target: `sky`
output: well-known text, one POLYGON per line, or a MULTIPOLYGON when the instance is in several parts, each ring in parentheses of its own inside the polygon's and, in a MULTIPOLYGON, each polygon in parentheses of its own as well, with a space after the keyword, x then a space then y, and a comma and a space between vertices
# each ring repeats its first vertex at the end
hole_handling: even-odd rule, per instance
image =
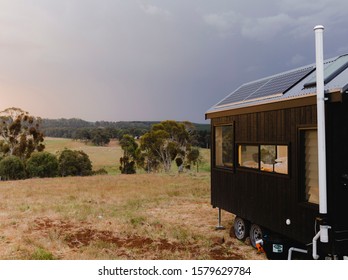
POLYGON ((244 83, 315 62, 314 25, 324 25, 324 59, 348 53, 348 1, 342 0, 183 0, 0 0, 0 111, 10 107, 18 107, 35 116, 46 118, 79 118, 90 121, 152 121, 173 120, 205 123, 205 112, 211 107, 244 83))

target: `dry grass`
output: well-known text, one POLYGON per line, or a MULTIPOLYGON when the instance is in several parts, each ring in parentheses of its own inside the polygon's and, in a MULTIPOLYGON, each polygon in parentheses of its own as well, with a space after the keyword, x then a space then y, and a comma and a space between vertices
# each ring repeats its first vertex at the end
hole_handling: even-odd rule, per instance
MULTIPOLYGON (((7 182, 0 182, 0 259, 173 259, 264 259, 264 255, 260 255, 253 249, 228 235, 234 216, 223 212, 223 224, 227 230, 216 231, 217 217, 217 210, 210 207, 210 172, 178 174, 152 174, 120 175, 118 168, 122 151, 117 142, 113 141, 106 147, 97 147, 66 139, 46 138, 46 150, 55 153, 65 148, 84 151, 88 154, 93 164, 94 170, 104 168, 114 175, 86 177, 43 179, 35 179, 7 182)), ((209 171, 209 150, 202 149, 203 160, 200 170, 209 171)))
POLYGON ((0 259, 184 259, 265 259, 250 247, 229 236, 228 230, 234 217, 230 214, 223 212, 223 225, 228 229, 221 231, 215 231, 217 220, 217 210, 210 207, 210 182, 209 173, 192 173, 179 175, 151 174, 101 176, 70 178, 35 179, 7 182, 0 182, 0 259))
POLYGON ((123 153, 122 149, 118 144, 117 140, 113 140, 106 146, 100 147, 91 145, 87 145, 82 142, 78 141, 74 141, 70 139, 59 138, 55 138, 45 137, 45 150, 54 154, 65 149, 80 150, 84 151, 88 155, 91 160, 93 164, 93 169, 96 170, 103 168, 107 170, 109 174, 115 174, 119 173, 119 160, 123 153))

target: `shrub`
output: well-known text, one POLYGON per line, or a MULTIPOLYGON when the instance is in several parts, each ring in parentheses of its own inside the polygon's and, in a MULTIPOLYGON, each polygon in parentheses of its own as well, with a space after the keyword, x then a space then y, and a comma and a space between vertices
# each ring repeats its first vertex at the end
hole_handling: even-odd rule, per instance
POLYGON ((23 163, 18 157, 14 156, 10 156, 3 158, 0 162, 0 175, 3 179, 8 180, 12 180, 23 179, 26 177, 25 168, 23 163))
POLYGON ((57 176, 58 172, 58 161, 55 155, 52 154, 47 152, 35 152, 37 153, 33 153, 27 162, 26 167, 29 177, 38 177, 42 178, 47 177, 53 177, 57 176))
POLYGON ((107 170, 103 169, 105 168, 100 168, 100 169, 93 171, 93 175, 107 175, 108 174, 107 170))
POLYGON ((92 164, 88 156, 85 152, 81 151, 75 151, 67 149, 63 150, 65 151, 62 151, 58 159, 59 168, 59 174, 64 177, 67 176, 85 176, 92 175, 92 164))
POLYGON ((120 158, 120 166, 119 168, 122 174, 135 174, 136 172, 135 162, 133 161, 134 160, 130 161, 129 157, 125 156, 120 158))

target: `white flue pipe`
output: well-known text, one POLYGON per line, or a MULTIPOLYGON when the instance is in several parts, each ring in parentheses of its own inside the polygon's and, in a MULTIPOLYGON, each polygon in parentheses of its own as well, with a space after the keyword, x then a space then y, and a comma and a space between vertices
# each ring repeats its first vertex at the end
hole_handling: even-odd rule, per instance
MULTIPOLYGON (((324 70, 323 47, 323 34, 324 28, 321 24, 314 27, 315 34, 316 56, 316 77, 317 99, 317 118, 318 140, 318 162, 319 196, 319 213, 324 215, 327 214, 327 189, 326 166, 326 150, 325 127, 325 107, 324 84, 324 70)), ((328 242, 328 225, 320 225, 320 241, 326 243, 328 242)))

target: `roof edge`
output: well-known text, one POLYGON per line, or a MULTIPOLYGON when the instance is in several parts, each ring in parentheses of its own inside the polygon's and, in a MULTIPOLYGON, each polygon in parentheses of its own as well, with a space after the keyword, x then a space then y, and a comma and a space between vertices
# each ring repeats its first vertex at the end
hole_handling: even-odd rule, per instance
POLYGON ((214 110, 206 112, 205 119, 209 119, 226 116, 237 115, 249 113, 262 112, 275 110, 306 106, 311 105, 316 105, 316 93, 307 94, 302 96, 298 96, 286 99, 269 101, 267 102, 256 104, 250 104, 250 105, 238 108, 228 109, 214 110))

